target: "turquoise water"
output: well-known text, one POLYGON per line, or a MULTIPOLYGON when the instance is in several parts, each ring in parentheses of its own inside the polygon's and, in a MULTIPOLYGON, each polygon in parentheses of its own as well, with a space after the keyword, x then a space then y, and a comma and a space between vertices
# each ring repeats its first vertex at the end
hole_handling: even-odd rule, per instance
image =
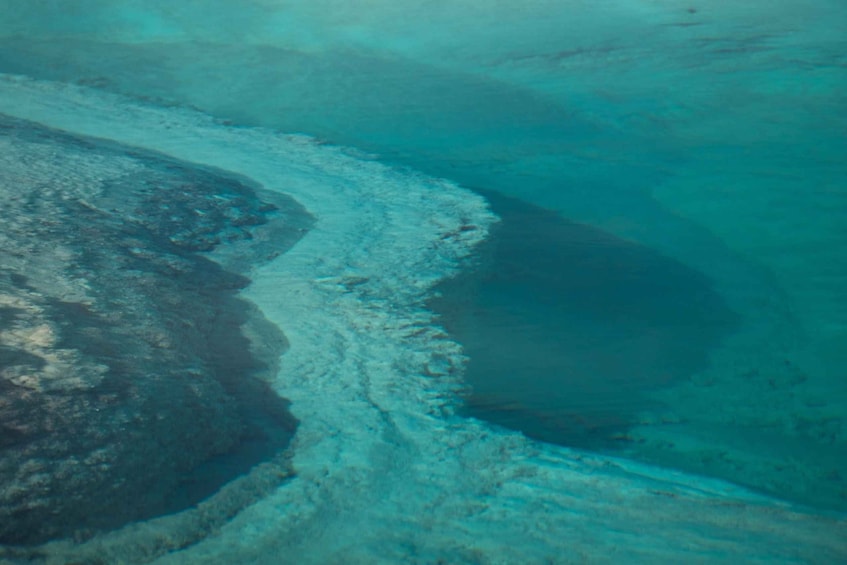
POLYGON ((646 247, 588 226, 570 222, 551 212, 489 191, 483 192, 501 221, 478 251, 478 265, 439 286, 440 296, 431 303, 447 329, 462 343, 469 358, 466 378, 472 390, 467 405, 468 414, 519 430, 532 437, 565 445, 613 451, 618 444, 631 441, 626 432, 637 422, 640 413, 660 407, 650 394, 706 369, 710 351, 738 326, 738 316, 726 305, 707 277, 646 247))
MULTIPOLYGON (((406 174, 444 178, 467 190, 458 235, 486 234, 450 268, 398 252, 389 256, 313 251, 340 271, 320 275, 390 320, 403 301, 379 265, 399 256, 418 278, 403 279, 409 287, 438 283, 416 301, 435 312, 434 322, 463 348, 425 366, 434 381, 409 398, 435 398, 447 415, 501 438, 520 437, 737 485, 814 516, 842 516, 847 506, 847 384, 847 253, 845 243, 847 126, 846 7, 835 1, 693 5, 625 0, 588 4, 542 2, 372 2, 365 7, 327 0, 315 2, 101 2, 90 0, 65 10, 52 3, 0 3, 0 71, 127 97, 139 105, 205 113, 233 133, 210 134, 253 149, 253 130, 311 135, 327 146, 343 146, 352 159, 374 160, 406 174), (498 219, 490 225, 475 215, 479 196, 498 219)), ((318 198, 318 172, 276 185, 316 216, 316 237, 325 237, 321 222, 361 222, 362 239, 431 228, 424 215, 403 218, 437 199, 431 195, 393 207, 377 186, 364 196, 318 198)), ((170 146, 131 121, 119 140, 251 177, 271 179, 274 168, 257 157, 252 170, 211 149, 188 151, 189 142, 170 146)), ((393 450, 423 424, 388 427, 353 419, 343 433, 385 438, 356 467, 393 477, 389 460, 415 458, 393 450)), ((369 383, 398 369, 397 380, 418 375, 406 361, 376 362, 377 354, 341 330, 325 349, 346 351, 369 383)), ((83 112, 67 120, 23 102, 3 112, 83 135, 112 138, 110 130, 83 112)), ((253 272, 255 302, 292 342, 291 359, 305 334, 279 314, 288 295, 253 272)), ((308 394, 285 382, 288 352, 280 360, 277 393, 290 400, 301 427, 309 423, 308 394)), ((342 169, 309 156, 326 178, 345 179, 355 167, 342 169)), ((427 348, 404 334, 397 341, 410 356, 427 348)), ((341 395, 330 382, 310 391, 314 397, 341 395)), ((396 327, 376 314, 368 327, 394 332, 396 327)), ((481 549, 456 561, 486 562, 490 555, 481 549)), ((366 194, 358 178, 333 184, 366 194)), ((361 385, 398 394, 406 384, 361 385)), ((396 525, 390 537, 402 540, 413 536, 396 525)), ((295 439, 292 451, 320 442, 295 439)), ((302 473, 319 468, 317 454, 302 473)), ((388 562, 409 558, 397 549, 388 562)), ((393 408, 404 417, 415 409, 393 408)))

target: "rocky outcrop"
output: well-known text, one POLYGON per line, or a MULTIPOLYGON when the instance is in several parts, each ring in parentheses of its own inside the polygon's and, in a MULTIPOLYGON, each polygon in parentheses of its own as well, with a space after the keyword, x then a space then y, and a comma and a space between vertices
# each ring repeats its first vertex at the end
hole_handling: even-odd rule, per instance
POLYGON ((30 544, 61 537, 86 538, 93 533, 195 504, 267 455, 285 449, 296 421, 260 377, 275 370, 274 362, 285 346, 283 336, 237 293, 250 279, 215 262, 215 254, 224 247, 244 265, 278 254, 309 227, 310 217, 291 200, 265 194, 262 200, 246 181, 148 153, 76 137, 0 116, 0 361, 0 544, 30 544))

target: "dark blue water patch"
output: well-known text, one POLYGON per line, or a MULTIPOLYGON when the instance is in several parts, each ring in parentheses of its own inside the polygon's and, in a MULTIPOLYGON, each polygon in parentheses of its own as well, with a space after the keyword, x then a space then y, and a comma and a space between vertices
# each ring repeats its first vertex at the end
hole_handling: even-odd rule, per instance
MULTIPOLYGON (((82 539, 132 522, 191 508, 266 460, 278 459, 287 447, 298 423, 288 410, 288 402, 273 392, 263 377, 278 373, 278 360, 287 345, 283 333, 237 293, 249 283, 249 268, 281 253, 309 228, 313 219, 292 199, 263 191, 245 179, 102 140, 78 137, 0 115, 0 133, 16 157, 6 164, 0 211, 0 294, 5 305, 0 313, 0 514, 0 543, 23 546, 58 538, 82 539)), ((265 476, 260 488, 273 488, 265 476)))
POLYGON ((469 359, 465 376, 471 388, 463 412, 551 443, 598 450, 614 449, 638 413, 653 406, 648 393, 688 377, 708 364, 710 350, 740 323, 736 314, 727 307, 706 276, 645 246, 621 239, 595 228, 570 221, 556 213, 492 191, 480 190, 503 221, 494 227, 490 239, 480 246, 472 268, 438 286, 440 296, 430 302, 447 330, 461 342, 469 359))

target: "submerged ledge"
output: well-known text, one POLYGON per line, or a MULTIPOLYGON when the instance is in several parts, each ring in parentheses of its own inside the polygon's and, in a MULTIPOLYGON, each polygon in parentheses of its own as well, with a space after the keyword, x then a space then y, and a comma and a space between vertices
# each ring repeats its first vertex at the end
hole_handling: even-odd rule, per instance
POLYGON ((220 167, 299 200, 317 219, 315 227, 292 250, 256 270, 243 294, 287 334, 290 344, 273 387, 292 402, 291 410, 299 420, 291 461, 296 477, 265 495, 197 543, 172 541, 186 520, 201 520, 184 514, 140 524, 80 544, 58 543, 42 548, 42 561, 201 563, 206 562, 270 562, 294 555, 299 563, 399 561, 473 563, 485 562, 600 561, 623 555, 628 562, 767 561, 838 562, 846 557, 847 528, 839 517, 810 514, 718 481, 538 443, 455 415, 463 361, 461 347, 441 330, 424 304, 434 284, 455 271, 494 220, 480 197, 448 183, 390 169, 301 137, 279 135, 269 131, 227 128, 193 112, 154 108, 77 87, 7 77, 0 80, 0 101, 7 113, 54 127, 156 150, 183 160, 220 167))

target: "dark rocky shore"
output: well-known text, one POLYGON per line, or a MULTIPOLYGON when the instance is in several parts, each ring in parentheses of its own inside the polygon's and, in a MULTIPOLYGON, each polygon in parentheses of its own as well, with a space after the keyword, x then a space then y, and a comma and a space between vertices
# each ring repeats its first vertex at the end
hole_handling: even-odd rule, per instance
POLYGON ((237 292, 249 283, 244 267, 272 258, 294 243, 311 225, 311 217, 291 199, 257 190, 244 180, 154 154, 91 139, 83 139, 0 115, 0 400, 0 544, 32 545, 59 538, 81 539, 139 520, 191 507, 260 462, 285 450, 296 425, 284 401, 271 391, 265 379, 276 374, 276 361, 286 345, 283 335, 237 292))

